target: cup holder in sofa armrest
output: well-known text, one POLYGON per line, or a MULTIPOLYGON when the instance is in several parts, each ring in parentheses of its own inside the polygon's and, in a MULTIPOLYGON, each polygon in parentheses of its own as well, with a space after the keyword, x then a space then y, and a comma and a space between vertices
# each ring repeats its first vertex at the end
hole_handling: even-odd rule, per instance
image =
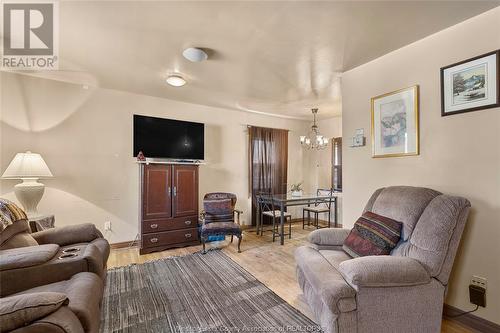
POLYGON ((75 257, 79 255, 76 253, 63 253, 62 255, 57 258, 60 259, 65 259, 75 257))
POLYGON ((68 253, 72 253, 79 252, 80 250, 80 248, 69 248, 65 249, 61 252, 65 254, 68 253))

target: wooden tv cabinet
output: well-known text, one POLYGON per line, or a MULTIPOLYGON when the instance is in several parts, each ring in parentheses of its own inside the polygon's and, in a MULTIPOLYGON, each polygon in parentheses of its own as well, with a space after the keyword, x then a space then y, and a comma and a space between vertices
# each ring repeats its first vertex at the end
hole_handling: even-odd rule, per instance
POLYGON ((144 254, 176 247, 180 247, 199 244, 198 229, 198 165, 154 163, 140 164, 140 203, 140 254, 144 254))

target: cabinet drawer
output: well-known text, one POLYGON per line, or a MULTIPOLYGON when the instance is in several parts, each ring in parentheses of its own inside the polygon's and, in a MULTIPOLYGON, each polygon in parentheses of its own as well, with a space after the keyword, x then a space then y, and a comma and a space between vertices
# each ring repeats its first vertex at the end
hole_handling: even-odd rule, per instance
POLYGON ((192 216, 188 217, 182 217, 178 218, 164 219, 146 220, 142 221, 142 233, 146 233, 173 230, 190 228, 197 227, 198 216, 192 216))
POLYGON ((198 240, 198 228, 192 228, 186 229, 173 231, 169 231, 154 233, 146 234, 142 235, 142 246, 146 248, 147 247, 154 247, 173 244, 196 241, 198 240))

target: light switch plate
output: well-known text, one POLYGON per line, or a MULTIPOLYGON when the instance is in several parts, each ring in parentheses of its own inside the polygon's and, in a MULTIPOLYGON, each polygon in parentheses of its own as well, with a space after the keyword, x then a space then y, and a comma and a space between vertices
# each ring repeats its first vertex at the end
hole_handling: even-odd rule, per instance
POLYGON ((105 232, 106 231, 111 231, 111 221, 106 221, 104 225, 105 232))

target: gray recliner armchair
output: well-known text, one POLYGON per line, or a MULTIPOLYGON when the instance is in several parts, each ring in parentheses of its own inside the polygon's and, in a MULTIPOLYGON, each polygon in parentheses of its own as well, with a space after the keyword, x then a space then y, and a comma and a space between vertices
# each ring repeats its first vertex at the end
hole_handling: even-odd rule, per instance
POLYGON ((304 295, 318 322, 326 333, 339 332, 376 332, 440 332, 444 297, 455 256, 470 209, 470 202, 462 197, 449 196, 430 189, 404 186, 397 186, 379 189, 372 195, 364 210, 402 222, 403 228, 401 239, 390 255, 352 258, 342 250, 342 245, 350 230, 344 229, 322 229, 314 231, 309 235, 309 245, 298 248, 295 254, 297 265, 297 278, 304 295))

